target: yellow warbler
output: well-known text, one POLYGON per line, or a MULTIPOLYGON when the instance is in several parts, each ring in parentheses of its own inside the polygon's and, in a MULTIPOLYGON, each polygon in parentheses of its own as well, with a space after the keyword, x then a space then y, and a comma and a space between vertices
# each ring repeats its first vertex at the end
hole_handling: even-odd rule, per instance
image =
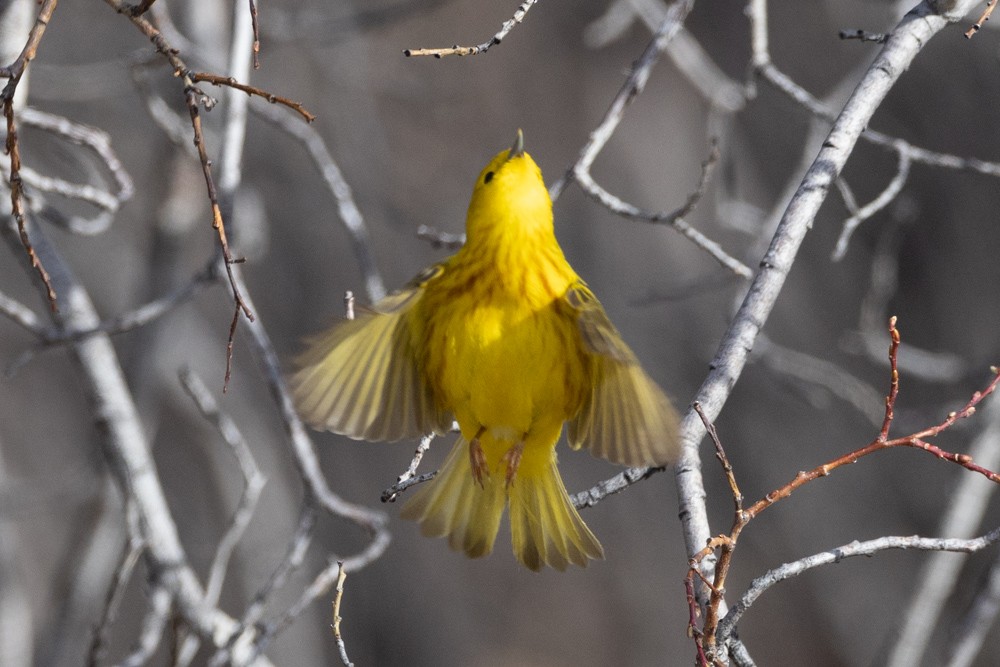
POLYGON ((678 417, 660 388, 646 375, 593 294, 567 262, 555 238, 551 202, 538 166, 525 151, 520 130, 512 148, 496 155, 478 176, 468 211, 465 244, 454 256, 425 270, 403 289, 312 340, 290 382, 300 414, 314 427, 365 440, 396 440, 432 432, 445 433, 456 419, 462 432, 436 478, 418 491, 402 510, 403 516, 420 522, 425 535, 448 537, 450 546, 476 558, 491 552, 505 507, 509 505, 513 550, 519 561, 534 571, 546 564, 563 571, 569 562, 584 567, 590 558, 603 558, 603 548, 572 506, 558 471, 555 447, 566 421, 571 448, 588 447, 593 454, 624 465, 664 465, 676 457, 678 417))

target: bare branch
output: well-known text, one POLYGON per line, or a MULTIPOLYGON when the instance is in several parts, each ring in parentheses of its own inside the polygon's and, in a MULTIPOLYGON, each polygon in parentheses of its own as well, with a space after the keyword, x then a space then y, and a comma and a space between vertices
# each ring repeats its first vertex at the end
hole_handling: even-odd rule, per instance
POLYGON ((310 112, 300 103, 274 94, 254 86, 238 82, 234 77, 227 77, 206 73, 190 72, 189 76, 193 82, 206 82, 216 86, 224 86, 241 91, 250 96, 258 96, 273 104, 280 104, 293 110, 309 123, 315 120, 316 116, 310 112))
MULTIPOLYGON (((686 28, 682 27, 666 47, 666 53, 678 70, 713 108, 729 114, 743 110, 747 101, 747 90, 744 85, 731 79, 718 66, 697 40, 686 28)), ((588 25, 584 34, 584 42, 593 48, 600 48, 621 37, 638 17, 651 32, 655 32, 662 22, 668 9, 667 4, 661 0, 619 0, 610 4, 604 15, 588 25)))
POLYGON ((597 156, 608 142, 622 120, 627 107, 644 89, 651 72, 671 39, 680 29, 687 15, 693 7, 693 0, 682 0, 672 4, 664 19, 654 34, 653 38, 633 67, 631 72, 625 83, 613 99, 601 122, 591 133, 577 160, 563 176, 549 187, 550 195, 554 202, 575 175, 581 171, 588 173, 597 156))
POLYGON ((1000 528, 979 537, 971 539, 887 536, 862 542, 857 541, 780 566, 755 579, 747 590, 733 606, 719 624, 718 632, 720 644, 728 638, 744 614, 760 596, 775 584, 822 565, 837 563, 846 558, 861 556, 872 556, 890 549, 909 549, 973 553, 983 550, 1000 540, 1000 528))
POLYGON ((860 224, 881 210, 895 199, 902 190, 909 175, 911 163, 910 155, 901 141, 897 143, 898 161, 897 172, 885 189, 870 203, 851 212, 851 216, 846 220, 832 255, 834 261, 842 260, 846 253, 851 236, 860 224))
POLYGON ((750 269, 723 251, 721 247, 690 226, 683 218, 689 214, 704 195, 710 170, 718 160, 718 153, 714 140, 710 156, 702 166, 702 173, 699 185, 682 207, 671 213, 654 213, 644 211, 619 199, 599 186, 590 173, 593 162, 610 139, 624 117, 625 109, 644 89, 653 68, 673 37, 681 30, 684 20, 693 7, 693 0, 678 0, 665 12, 653 38, 634 66, 630 75, 615 97, 600 124, 591 133, 575 164, 558 180, 550 186, 550 194, 554 202, 571 180, 575 180, 588 195, 617 214, 632 218, 669 224, 735 274, 747 279, 753 275, 750 269))
POLYGON ((409 466, 405 472, 397 478, 396 483, 382 492, 381 499, 382 503, 389 502, 395 502, 401 492, 410 486, 426 481, 432 478, 436 473, 419 476, 419 481, 412 481, 416 476, 416 471, 424 455, 429 448, 431 443, 435 436, 433 432, 422 437, 409 466))
POLYGON ((342 663, 347 667, 354 667, 352 662, 349 659, 346 650, 346 646, 341 633, 340 626, 342 620, 340 613, 346 575, 346 571, 343 566, 343 562, 338 562, 339 570, 336 585, 336 594, 333 605, 333 620, 332 627, 342 663))
MULTIPOLYGON (((696 395, 710 419, 715 419, 740 375, 760 330, 767 319, 794 261, 800 246, 833 182, 839 174, 864 128, 894 83, 931 37, 947 25, 949 19, 935 14, 926 2, 903 18, 866 73, 837 119, 827 139, 785 211, 756 277, 725 335, 711 364, 712 370, 696 395)), ((682 454, 675 470, 686 544, 690 554, 700 551, 711 535, 704 503, 704 493, 697 445, 705 430, 697 416, 690 410, 684 417, 681 427, 682 454)), ((758 21, 753 33, 755 61, 766 54, 766 28, 761 29, 763 4, 762 0, 751 0, 747 12, 758 21)), ((710 574, 715 564, 707 560, 702 563, 702 574, 710 574)))
POLYGON ((750 269, 724 251, 720 245, 692 227, 684 219, 692 212, 706 192, 708 182, 712 169, 719 159, 717 142, 713 140, 710 155, 703 164, 700 181, 695 191, 690 194, 687 201, 679 208, 671 212, 652 212, 643 210, 623 201, 597 184, 589 172, 579 169, 574 172, 574 179, 583 190, 593 199, 618 215, 628 218, 669 225, 707 252, 725 268, 741 278, 750 279, 753 275, 750 269))
POLYGON ((74 144, 87 148, 98 157, 115 182, 116 190, 112 196, 120 203, 131 198, 135 190, 132 179, 112 146, 110 137, 104 130, 86 125, 55 114, 26 106, 19 114, 20 121, 25 125, 48 132, 61 137, 74 144))
MULTIPOLYGON (((290 541, 285 555, 263 586, 254 596, 243 615, 241 622, 244 627, 255 626, 263 617, 266 606, 274 592, 282 588, 291 574, 298 570, 301 566, 312 540, 317 518, 317 507, 311 502, 307 502, 302 505, 296 530, 290 541)), ((227 653, 221 652, 215 658, 221 661, 227 659, 227 653)))
MULTIPOLYGON (((103 451, 124 494, 133 499, 154 576, 153 585, 168 590, 179 614, 192 629, 204 637, 228 636, 236 627, 236 622, 220 610, 204 603, 204 592, 195 574, 189 565, 161 486, 143 427, 113 347, 106 334, 96 334, 85 339, 71 343, 69 349, 78 369, 102 437, 103 451)), ((53 270, 53 282, 68 295, 58 316, 59 322, 67 328, 90 329, 100 322, 87 293, 54 247, 39 231, 35 247, 53 270)), ((11 223, 2 228, 8 240, 16 237, 16 230, 11 223)))
MULTIPOLYGON (((204 417, 215 425, 220 435, 234 456, 242 474, 244 486, 229 525, 219 542, 210 568, 205 590, 205 602, 214 606, 218 603, 227 572, 229 560, 253 517, 258 501, 266 480, 258 467, 248 444, 234 421, 221 411, 205 384, 190 368, 184 368, 179 375, 182 384, 204 417)), ((187 665, 194 658, 200 643, 195 637, 189 636, 183 642, 176 659, 178 665, 187 665)))
POLYGON ((8 318, 29 332, 41 337, 44 331, 44 326, 38 316, 28 307, 5 294, 0 291, 0 312, 8 318))
POLYGON ((180 372, 181 382, 204 417, 214 423, 220 435, 238 463, 244 482, 244 487, 228 528, 217 546, 206 585, 206 600, 214 605, 220 596, 229 560, 235 548, 249 524, 266 481, 255 460, 249 446, 233 419, 222 412, 203 381, 189 367, 180 372))
POLYGON ((465 242, 465 233, 449 233, 440 231, 432 227, 425 225, 420 225, 416 231, 417 238, 429 242, 435 249, 458 250, 465 242))
POLYGON ((978 20, 965 32, 965 37, 970 40, 983 26, 989 19, 992 13, 997 6, 998 0, 988 0, 987 6, 978 20))
POLYGON ((143 619, 142 626, 133 648, 129 654, 118 663, 118 667, 140 667, 148 664, 155 656, 171 614, 173 600, 173 596, 167 588, 155 585, 149 595, 149 609, 143 619))
POLYGON ((883 33, 870 33, 862 29, 855 29, 853 30, 841 30, 838 37, 842 40, 856 40, 864 42, 871 42, 881 44, 885 43, 891 35, 883 33))
POLYGON ((517 24, 521 23, 527 13, 539 0, 524 0, 515 12, 511 19, 503 23, 501 29, 488 40, 476 46, 466 47, 456 45, 452 47, 442 48, 405 49, 403 53, 407 57, 432 56, 436 58, 452 55, 464 56, 484 53, 493 46, 500 44, 517 24))
POLYGON ((101 620, 96 629, 89 649, 88 665, 95 667, 101 662, 106 648, 110 626, 116 621, 120 604, 135 567, 145 548, 145 542, 140 531, 138 515, 133 504, 126 499, 125 515, 126 514, 127 537, 119 564, 116 570, 113 584, 108 591, 101 620))

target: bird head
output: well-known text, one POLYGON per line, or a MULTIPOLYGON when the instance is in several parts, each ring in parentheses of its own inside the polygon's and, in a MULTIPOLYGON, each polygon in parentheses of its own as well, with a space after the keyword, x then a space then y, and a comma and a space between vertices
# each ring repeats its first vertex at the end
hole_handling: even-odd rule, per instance
POLYGON ((467 218, 467 240, 472 243, 481 237, 488 237, 498 233, 517 237, 520 233, 543 232, 552 233, 552 204, 543 180, 540 168, 524 149, 523 133, 519 129, 511 149, 502 151, 492 158, 480 174, 474 187, 467 218))

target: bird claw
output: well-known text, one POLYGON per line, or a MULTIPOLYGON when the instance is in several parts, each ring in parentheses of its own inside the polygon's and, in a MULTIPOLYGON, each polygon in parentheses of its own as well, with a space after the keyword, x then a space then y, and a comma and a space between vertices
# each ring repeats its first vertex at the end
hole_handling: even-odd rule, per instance
POLYGON ((511 486, 518 470, 522 456, 524 445, 523 441, 511 447, 503 456, 501 461, 506 464, 506 482, 507 488, 511 486))
POLYGON ((489 469, 485 454, 477 437, 472 439, 469 444, 469 451, 472 474, 475 481, 481 488, 484 488, 485 479, 489 476, 489 469))

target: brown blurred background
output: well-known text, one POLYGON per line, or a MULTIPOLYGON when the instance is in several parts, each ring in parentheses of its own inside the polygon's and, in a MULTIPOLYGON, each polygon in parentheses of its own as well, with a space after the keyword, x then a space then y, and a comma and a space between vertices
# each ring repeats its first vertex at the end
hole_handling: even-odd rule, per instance
MULTIPOLYGON (((346 2, 261 2, 262 64, 251 82, 304 103, 347 179, 372 234, 377 264, 390 290, 445 254, 415 237, 420 224, 460 233, 473 180, 484 162, 523 128, 528 148, 551 183, 572 163, 651 35, 639 20, 600 48, 585 39, 612 2, 540 2, 499 47, 470 58, 406 59, 403 48, 482 43, 511 15, 515 2, 373 0, 346 2)), ((841 197, 830 193, 764 332, 771 343, 746 370, 717 423, 744 494, 753 501, 808 468, 865 444, 874 436, 887 381, 885 319, 898 314, 904 342, 929 353, 934 366, 904 352, 896 434, 934 424, 988 382, 988 366, 998 362, 1000 186, 988 176, 915 164, 901 196, 858 230, 843 261, 829 259, 846 213, 841 197), (839 366, 870 389, 847 388, 863 411, 823 383, 805 382, 775 363, 787 348, 839 366), (875 260, 898 267, 898 284, 881 300, 870 295, 875 260), (876 357, 868 353, 864 337, 875 336, 876 357)), ((492 557, 470 562, 390 512, 393 541, 384 557, 346 579, 342 631, 356 665, 679 665, 693 662, 682 581, 686 565, 672 474, 660 474, 582 513, 605 547, 608 558, 583 570, 534 574, 516 566, 504 530, 492 557)), ((34 665, 81 665, 122 545, 121 504, 103 464, 92 419, 65 351, 52 348, 0 382, 0 580, 34 665)), ((87 238, 49 229, 106 318, 130 309, 186 280, 210 258, 215 245, 199 162, 170 142, 150 117, 128 67, 150 45, 123 19, 101 3, 59 5, 31 70, 29 105, 106 129, 138 189, 106 233, 87 238)), ((239 491, 239 470, 179 386, 177 370, 189 364, 205 379, 245 434, 268 480, 256 517, 234 558, 221 605, 237 616, 280 559, 295 526, 302 491, 279 419, 243 331, 237 334, 233 385, 221 396, 231 301, 227 289, 215 285, 148 327, 115 337, 192 565, 204 574, 239 491)), ((689 222, 755 269, 787 186, 818 147, 806 112, 767 84, 737 113, 716 112, 665 56, 593 169, 604 188, 652 211, 678 208, 696 185, 711 135, 720 135, 722 156, 709 190, 689 222)), ((619 219, 570 186, 555 206, 557 234, 571 263, 590 284, 651 374, 683 408, 697 389, 745 286, 673 230, 619 219)), ((340 316, 344 290, 365 291, 332 197, 301 147, 276 128, 251 115, 234 236, 259 316, 287 364, 302 339, 340 316)), ((885 535, 938 535, 941 510, 964 471, 914 450, 892 450, 810 485, 757 519, 742 536, 728 587, 731 597, 770 567, 845 543, 885 535)), ((811 571, 766 593, 740 624, 740 635, 760 665, 878 665, 884 660, 925 553, 894 552, 811 571)), ((932 40, 880 109, 871 126, 933 150, 1000 161, 998 35, 989 29, 967 42, 956 25, 932 40)), ((838 110, 879 46, 837 38, 839 29, 890 30, 904 11, 893 2, 775 0, 769 4, 772 55, 778 67, 838 110)), ((409 463, 415 443, 367 444, 315 433, 330 486, 345 499, 372 506, 409 463)), ((743 1, 699 2, 686 25, 719 68, 738 83, 748 75, 749 39, 743 1)), ((337 664, 329 603, 320 602, 272 644, 267 654, 281 665, 337 664)), ((164 2, 182 31, 212 58, 227 51, 230 2, 164 2)), ((332 556, 353 554, 366 543, 362 530, 324 517, 311 556, 273 608, 281 610, 332 556)), ((25 130, 21 152, 26 165, 80 182, 93 179, 94 164, 68 144, 25 130)), ((843 174, 862 204, 878 195, 895 173, 896 155, 861 141, 843 174)), ((141 566, 112 633, 111 662, 132 644, 146 603, 141 566)), ((615 467, 562 448, 561 469, 571 494, 615 473, 615 467)), ((729 530, 732 504, 721 470, 703 449, 713 533, 729 530)), ((5 250, 0 290, 45 313, 33 280, 5 250)), ((945 618, 959 619, 994 557, 990 551, 970 558, 945 618)), ((24 330, 0 317, 0 364, 9 365, 34 342, 24 330)), ((152 86, 183 115, 183 99, 167 68, 159 64, 147 73, 152 86)), ((961 452, 986 424, 982 414, 941 437, 941 446, 961 452)), ((210 148, 218 148, 218 111, 205 114, 210 148)), ((976 665, 998 664, 1000 642, 992 641, 976 665)), ((424 464, 431 471, 449 445, 437 440, 424 464)), ((932 641, 938 652, 953 629, 946 621, 932 641)), ((1000 517, 994 504, 983 533, 1000 517)), ((170 664, 166 647, 153 664, 170 664)))

